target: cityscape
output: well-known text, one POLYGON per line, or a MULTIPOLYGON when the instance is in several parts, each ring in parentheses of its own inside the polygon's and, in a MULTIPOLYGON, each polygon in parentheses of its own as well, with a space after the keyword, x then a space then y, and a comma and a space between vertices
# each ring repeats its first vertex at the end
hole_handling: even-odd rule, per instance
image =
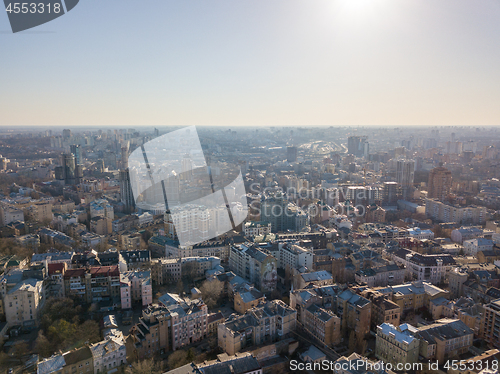
POLYGON ((496 0, 195 0, 103 1, 69 0, 3 1, 0 17, 0 374, 500 374, 500 2, 496 0))
POLYGON ((183 127, 77 129, 59 128, 2 129, 0 133, 1 341, 0 365, 5 372, 70 373, 266 374, 271 373, 497 373, 500 348, 500 135, 496 127, 196 127, 201 151, 188 153, 196 141, 186 141, 181 151, 153 155, 148 144, 183 143, 174 136, 183 127), (133 159, 138 154, 146 159, 154 180, 164 158, 177 161, 179 172, 146 189, 134 184, 142 166, 133 159), (240 177, 244 190, 227 186, 240 177), (214 204, 215 193, 223 191, 225 201, 214 204))

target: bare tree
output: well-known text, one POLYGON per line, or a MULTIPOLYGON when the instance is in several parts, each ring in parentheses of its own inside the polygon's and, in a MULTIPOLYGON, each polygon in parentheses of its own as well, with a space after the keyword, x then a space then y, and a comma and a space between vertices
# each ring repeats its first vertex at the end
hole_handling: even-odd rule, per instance
POLYGON ((147 359, 135 362, 130 366, 126 368, 125 373, 128 374, 158 374, 163 372, 161 365, 152 359, 147 359))
POLYGON ((213 309, 217 305, 222 294, 223 288, 223 283, 217 279, 208 280, 204 281, 200 289, 202 296, 204 302, 205 302, 209 309, 213 309))

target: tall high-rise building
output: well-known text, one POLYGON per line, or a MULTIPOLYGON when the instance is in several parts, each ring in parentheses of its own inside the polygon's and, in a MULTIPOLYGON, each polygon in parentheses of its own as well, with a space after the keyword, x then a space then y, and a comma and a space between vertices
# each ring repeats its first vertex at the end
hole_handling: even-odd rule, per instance
POLYGON ((452 181, 452 172, 442 166, 440 166, 431 170, 429 175, 428 186, 428 197, 437 199, 441 201, 446 200, 451 191, 452 181))
POLYGON ((348 153, 354 155, 358 157, 368 157, 369 151, 369 144, 367 140, 367 137, 354 136, 350 136, 348 139, 348 153))
POLYGON ((121 147, 121 161, 122 169, 127 169, 128 167, 128 148, 126 147, 121 147))
POLYGON ((76 160, 75 156, 71 153, 67 154, 62 154, 60 158, 60 166, 55 168, 55 173, 56 179, 63 181, 66 184, 72 185, 80 183, 82 178, 83 174, 82 166, 76 164, 76 160))
POLYGON ((414 180, 415 160, 398 160, 397 163, 396 181, 401 187, 402 192, 402 196, 405 200, 409 198, 413 187, 414 180))
POLYGON ((287 161, 290 162, 296 162, 297 160, 298 152, 298 148, 294 146, 290 146, 292 147, 287 147, 287 161))
POLYGON ((77 165, 81 165, 82 163, 82 150, 80 146, 81 145, 76 145, 74 144, 70 146, 71 153, 75 156, 75 161, 77 165))
POLYGON ((120 189, 121 201, 124 203, 126 212, 132 212, 135 208, 135 202, 133 194, 131 185, 129 168, 120 170, 120 189))

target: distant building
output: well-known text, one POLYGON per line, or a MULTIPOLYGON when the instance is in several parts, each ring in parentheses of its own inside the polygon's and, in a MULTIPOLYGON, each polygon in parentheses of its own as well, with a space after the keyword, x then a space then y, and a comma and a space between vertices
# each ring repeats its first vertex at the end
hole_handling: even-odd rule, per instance
POLYGON ((402 196, 404 200, 411 198, 411 193, 413 189, 414 178, 415 162, 414 160, 398 160, 397 162, 396 179, 397 183, 401 186, 402 192, 402 196))
POLYGON ((493 241, 489 239, 481 238, 474 238, 476 239, 465 240, 463 243, 464 250, 466 255, 476 256, 479 252, 488 251, 492 249, 493 247, 493 241))
POLYGON ((478 206, 462 206, 447 204, 434 199, 427 198, 426 201, 426 208, 425 212, 427 216, 437 221, 445 223, 454 222, 461 224, 483 224, 486 219, 486 207, 478 206))
POLYGON ((427 189, 428 193, 427 197, 430 198, 436 199, 440 201, 445 201, 448 197, 451 191, 452 181, 452 173, 447 169, 441 166, 431 170, 429 174, 428 185, 427 189))
POLYGON ((294 146, 289 146, 291 147, 287 147, 287 162, 296 162, 297 160, 298 152, 298 148, 294 146))
POLYGON ((253 236, 266 235, 271 233, 271 223, 269 222, 259 222, 249 221, 244 224, 243 229, 245 237, 246 236, 253 236))

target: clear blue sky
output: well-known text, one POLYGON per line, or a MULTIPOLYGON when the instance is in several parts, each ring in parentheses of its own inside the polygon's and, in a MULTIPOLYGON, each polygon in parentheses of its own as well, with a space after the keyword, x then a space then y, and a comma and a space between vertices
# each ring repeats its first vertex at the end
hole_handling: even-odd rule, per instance
POLYGON ((80 4, 65 16, 39 27, 17 34, 11 34, 6 12, 0 12, 0 126, 41 125, 144 126, 181 125, 302 125, 498 125, 500 121, 500 1, 440 0, 226 0, 80 0, 80 4))

